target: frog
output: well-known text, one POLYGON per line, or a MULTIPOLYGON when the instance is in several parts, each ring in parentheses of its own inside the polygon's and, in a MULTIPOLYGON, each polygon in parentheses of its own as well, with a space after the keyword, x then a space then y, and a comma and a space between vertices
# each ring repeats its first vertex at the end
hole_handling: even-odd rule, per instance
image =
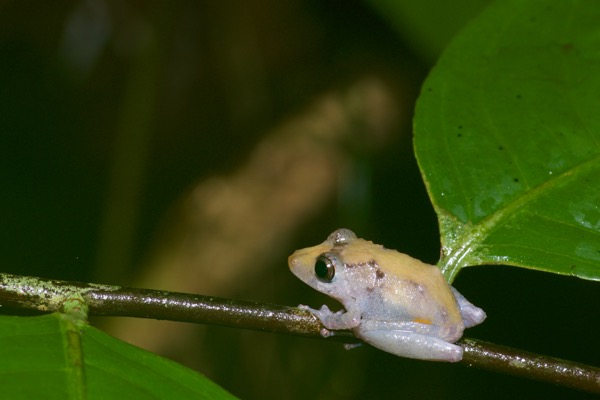
POLYGON ((309 286, 339 301, 344 308, 333 313, 325 304, 319 310, 303 305, 298 306, 315 314, 324 327, 321 332, 322 336, 331 336, 338 330, 351 330, 356 337, 381 350, 402 357, 432 361, 457 362, 462 359, 464 349, 454 343, 463 336, 464 329, 478 325, 486 319, 486 313, 471 303, 446 281, 438 267, 423 262, 408 255, 360 238, 350 229, 342 228, 331 233, 323 243, 295 251, 288 260, 291 272, 309 286))

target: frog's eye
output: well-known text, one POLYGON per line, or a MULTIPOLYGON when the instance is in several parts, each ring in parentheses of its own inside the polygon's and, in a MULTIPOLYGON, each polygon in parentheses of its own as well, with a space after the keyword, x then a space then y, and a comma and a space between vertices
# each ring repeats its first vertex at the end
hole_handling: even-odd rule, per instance
POLYGON ((319 280, 326 282, 331 282, 335 275, 335 267, 331 259, 321 254, 317 259, 314 267, 315 273, 319 280))

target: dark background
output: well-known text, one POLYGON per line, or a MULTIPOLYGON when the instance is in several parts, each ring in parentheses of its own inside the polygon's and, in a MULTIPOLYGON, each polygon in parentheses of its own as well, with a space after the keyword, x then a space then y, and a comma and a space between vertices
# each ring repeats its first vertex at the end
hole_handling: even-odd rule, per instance
MULTIPOLYGON (((367 3, 354 0, 180 2, 84 0, 0 2, 0 258, 3 272, 124 285, 136 284, 160 239, 176 214, 177 205, 195 186, 215 176, 227 176, 242 168, 255 146, 285 122, 302 114, 315 100, 328 93, 340 93, 366 76, 382 83, 398 107, 380 145, 340 144, 347 156, 345 184, 333 189, 319 209, 287 232, 288 240, 275 243, 269 265, 245 284, 227 292, 235 297, 293 305, 301 302, 317 307, 326 299, 298 282, 287 270, 285 256, 298 248, 320 243, 335 227, 348 226, 364 237, 435 264, 439 253, 437 223, 412 153, 410 116, 420 85, 433 61, 408 31, 391 27, 387 18, 367 3), (122 206, 122 229, 110 231, 110 205, 122 206), (128 175, 124 200, 119 197, 119 178, 128 175)), ((465 367, 400 359, 365 346, 348 352, 335 343, 210 327, 203 333, 203 344, 211 349, 199 363, 180 358, 241 398, 532 398, 588 398, 582 393, 522 379, 492 374, 465 367)), ((488 320, 465 335, 589 364, 598 364, 598 287, 592 282, 499 266, 470 268, 462 272, 454 284, 465 296, 488 313, 488 320)))

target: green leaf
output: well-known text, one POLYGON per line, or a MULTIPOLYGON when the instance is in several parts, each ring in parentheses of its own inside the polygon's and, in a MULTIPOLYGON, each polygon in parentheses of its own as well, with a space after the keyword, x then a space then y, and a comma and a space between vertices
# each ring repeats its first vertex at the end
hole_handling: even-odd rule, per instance
POLYGON ((428 190, 439 219, 442 238, 443 254, 439 264, 450 282, 462 267, 483 264, 513 265, 596 280, 600 279, 600 2, 593 0, 506 0, 494 3, 452 42, 426 81, 417 105, 415 120, 415 151, 428 190))
POLYGON ((84 323, 72 320, 69 316, 61 314, 51 314, 37 317, 0 316, 0 392, 3 398, 18 399, 99 399, 116 398, 139 399, 232 399, 231 395, 201 375, 176 363, 118 340, 84 323))

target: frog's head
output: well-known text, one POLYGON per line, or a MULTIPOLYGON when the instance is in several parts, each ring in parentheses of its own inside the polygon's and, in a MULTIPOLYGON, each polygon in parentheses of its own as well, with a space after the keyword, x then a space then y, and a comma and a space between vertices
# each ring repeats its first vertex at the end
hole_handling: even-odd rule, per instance
POLYGON ((336 299, 343 303, 348 300, 356 298, 357 292, 371 286, 373 273, 370 267, 373 262, 367 253, 356 251, 355 247, 362 246, 362 242, 373 244, 360 239, 351 231, 347 229, 337 229, 324 242, 316 246, 298 250, 291 255, 288 260, 291 271, 300 279, 311 287, 336 299))

